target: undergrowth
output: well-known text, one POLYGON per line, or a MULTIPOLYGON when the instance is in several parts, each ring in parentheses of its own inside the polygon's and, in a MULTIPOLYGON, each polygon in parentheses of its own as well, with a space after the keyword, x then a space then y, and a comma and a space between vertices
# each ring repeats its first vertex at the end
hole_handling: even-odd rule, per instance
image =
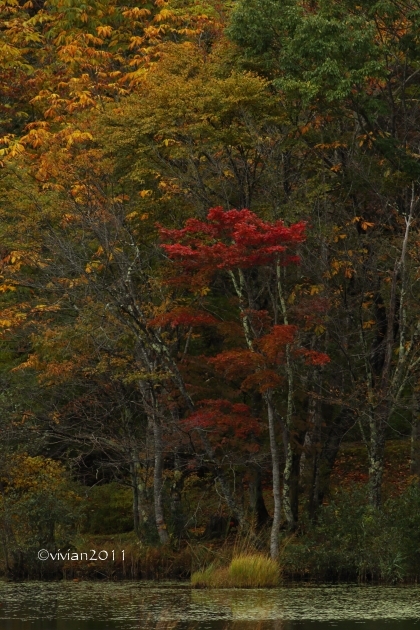
POLYGON ((412 484, 399 496, 389 497, 384 503, 382 510, 376 510, 369 506, 366 489, 355 486, 352 490, 337 491, 328 504, 321 507, 316 525, 303 520, 300 534, 294 537, 284 549, 282 560, 285 576, 290 579, 307 579, 319 581, 346 581, 394 583, 419 581, 420 575, 420 489, 417 484, 412 484))

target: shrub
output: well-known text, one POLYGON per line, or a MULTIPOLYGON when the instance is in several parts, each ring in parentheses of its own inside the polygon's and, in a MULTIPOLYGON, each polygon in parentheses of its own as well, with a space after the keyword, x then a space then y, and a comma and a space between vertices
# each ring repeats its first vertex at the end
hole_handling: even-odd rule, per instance
POLYGON ((130 532, 133 528, 132 503, 132 494, 130 488, 123 487, 115 482, 112 482, 107 484, 94 486, 88 490, 88 494, 85 504, 86 522, 83 530, 91 534, 100 535, 116 534, 130 532))
POLYGON ((406 489, 400 496, 387 498, 381 510, 374 510, 369 506, 366 489, 355 487, 350 490, 336 492, 329 504, 321 508, 317 524, 303 523, 303 535, 294 539, 285 549, 282 559, 285 574, 289 577, 309 578, 324 581, 354 580, 361 582, 371 581, 393 583, 419 580, 420 573, 420 489, 416 483, 406 489))

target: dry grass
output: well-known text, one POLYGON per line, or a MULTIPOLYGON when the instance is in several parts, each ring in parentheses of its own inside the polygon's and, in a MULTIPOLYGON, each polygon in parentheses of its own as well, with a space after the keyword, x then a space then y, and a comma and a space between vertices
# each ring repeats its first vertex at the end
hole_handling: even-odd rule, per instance
POLYGON ((263 554, 251 553, 237 555, 232 559, 228 567, 218 567, 211 565, 204 570, 193 573, 191 577, 191 583, 193 587, 198 588, 268 588, 277 586, 280 581, 280 569, 278 563, 272 560, 263 554))
POLYGON ((112 536, 100 535, 81 535, 73 542, 74 550, 80 553, 88 551, 88 558, 91 554, 89 550, 106 551, 108 555, 108 559, 104 561, 88 561, 84 560, 64 562, 62 569, 64 578, 68 580, 75 579, 96 579, 100 578, 117 579, 149 579, 153 580, 172 579, 186 579, 190 577, 193 559, 189 548, 176 551, 167 546, 161 546, 153 547, 142 544, 133 533, 112 536), (122 552, 124 549, 124 561, 122 552))

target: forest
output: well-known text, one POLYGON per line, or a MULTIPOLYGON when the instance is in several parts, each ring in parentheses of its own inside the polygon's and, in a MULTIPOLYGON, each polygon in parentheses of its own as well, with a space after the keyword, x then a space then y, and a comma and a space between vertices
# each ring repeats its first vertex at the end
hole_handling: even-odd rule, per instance
POLYGON ((189 577, 191 572, 245 547, 270 555, 287 579, 407 582, 420 579, 420 0, 79 0, 0 0, 0 573, 13 579, 60 577, 189 577), (37 550, 84 552, 92 548, 125 551, 125 562, 94 563, 37 561, 37 550))

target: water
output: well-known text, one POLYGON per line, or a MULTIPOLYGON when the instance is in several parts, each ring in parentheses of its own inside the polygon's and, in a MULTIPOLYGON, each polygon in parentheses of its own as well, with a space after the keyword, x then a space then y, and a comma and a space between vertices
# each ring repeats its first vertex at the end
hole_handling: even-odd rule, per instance
POLYGON ((187 585, 171 583, 160 585, 142 582, 130 583, 86 582, 34 583, 0 583, 0 630, 333 630, 420 630, 420 587, 318 586, 296 586, 267 590, 216 590, 210 591, 190 590, 187 585))

